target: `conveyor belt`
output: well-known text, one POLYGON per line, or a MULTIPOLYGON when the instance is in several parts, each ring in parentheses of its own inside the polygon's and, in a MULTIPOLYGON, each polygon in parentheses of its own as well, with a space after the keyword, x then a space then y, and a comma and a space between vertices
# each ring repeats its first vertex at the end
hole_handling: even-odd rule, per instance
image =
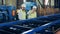
POLYGON ((56 20, 56 21, 51 22, 41 26, 36 28, 31 31, 25 34, 34 34, 36 32, 40 32, 40 34, 41 34, 42 30, 44 30, 49 27, 56 26, 54 25, 60 24, 60 20, 56 20))
POLYGON ((60 14, 54 14, 56 15, 44 16, 40 17, 31 19, 23 20, 21 21, 19 20, 11 22, 5 23, 0 24, 0 27, 7 26, 9 26, 19 24, 30 23, 41 23, 42 25, 46 23, 47 22, 49 22, 60 19, 60 14))
POLYGON ((24 20, 20 21, 20 20, 12 22, 0 24, 0 28, 6 31, 11 32, 17 34, 27 31, 31 29, 33 29, 37 27, 41 27, 40 26, 45 24, 48 23, 53 22, 51 21, 59 20, 60 18, 60 14, 55 14, 57 15, 45 16, 39 17, 37 18, 24 20))

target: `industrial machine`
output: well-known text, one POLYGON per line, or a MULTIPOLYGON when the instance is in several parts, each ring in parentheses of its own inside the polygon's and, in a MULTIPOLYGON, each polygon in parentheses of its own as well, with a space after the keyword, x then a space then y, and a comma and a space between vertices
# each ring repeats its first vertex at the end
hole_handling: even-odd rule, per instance
POLYGON ((37 6, 36 3, 37 2, 27 2, 23 4, 26 4, 26 11, 32 10, 31 9, 31 7, 36 6, 37 6))
POLYGON ((60 20, 56 20, 56 21, 51 22, 41 26, 33 29, 32 31, 25 33, 28 34, 35 34, 33 33, 38 34, 54 34, 55 29, 57 29, 60 28, 60 24, 59 26, 60 22, 60 20), (58 28, 56 28, 56 27, 57 27, 58 28))
POLYGON ((0 8, 0 22, 3 22, 12 21, 14 17, 12 15, 12 10, 13 10, 17 9, 13 6, 9 6, 1 5, 0 8))
MULTIPOLYGON (((8 33, 12 33, 12 34, 22 34, 22 33, 27 32, 29 34, 29 32, 34 31, 34 32, 31 33, 34 33, 35 32, 35 28, 41 28, 43 31, 41 31, 41 33, 44 31, 44 29, 46 27, 47 29, 50 29, 50 28, 47 28, 47 27, 49 27, 50 25, 53 25, 57 23, 59 24, 58 22, 59 22, 60 19, 60 14, 50 15, 50 16, 42 16, 37 18, 33 18, 33 19, 22 20, 21 22, 19 19, 18 21, 8 22, 8 23, 2 23, 2 24, 0 24, 0 29, 2 29, 0 30, 1 32, 5 32, 5 33, 8 32, 8 33), (55 23, 56 20, 57 22, 55 23), (53 21, 55 22, 53 23, 53 21), (47 26, 47 25, 49 25, 49 26, 47 26), (3 30, 3 31, 1 31, 1 30, 3 30), (45 23, 48 23, 48 24, 45 23), (29 32, 26 31, 29 31, 29 32), (52 22, 52 23, 51 22, 52 22), (51 24, 50 24, 51 23, 51 24), (52 24, 53 23, 53 24, 52 24), (44 25, 45 24, 45 25, 44 25), (46 26, 45 25, 46 25, 46 26)), ((37 30, 40 31, 40 30, 37 30)), ((49 31, 48 32, 49 32, 49 31)), ((40 33, 40 32, 39 32, 40 33)), ((47 34, 47 33, 46 34, 47 34)))

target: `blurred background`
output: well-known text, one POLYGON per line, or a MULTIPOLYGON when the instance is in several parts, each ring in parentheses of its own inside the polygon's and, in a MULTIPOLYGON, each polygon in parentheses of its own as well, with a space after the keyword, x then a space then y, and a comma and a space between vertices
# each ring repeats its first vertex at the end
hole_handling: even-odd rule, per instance
POLYGON ((57 30, 60 27, 60 0, 0 0, 0 33, 2 33, 5 34, 6 33, 7 34, 7 33, 11 33, 11 34, 21 34, 21 33, 24 33, 29 30, 30 32, 26 32, 30 34, 32 34, 30 32, 32 32, 33 33, 37 32, 37 34, 39 33, 40 34, 41 33, 41 34, 52 34, 52 33, 55 33, 56 30, 59 31, 57 30), (42 26, 40 27, 40 26, 42 26), (35 28, 37 28, 35 29, 35 28), (36 30, 36 29, 38 29, 36 30), (39 29, 41 29, 39 30, 39 29), (4 33, 4 32, 6 32, 4 33), (54 21, 54 22, 53 22, 54 21), (57 24, 56 23, 57 23, 57 24), (45 25, 44 25, 45 24, 45 25), (51 26, 51 27, 50 27, 51 26), (33 29, 33 30, 32 30, 33 29), (44 33, 43 33, 44 32, 44 33))

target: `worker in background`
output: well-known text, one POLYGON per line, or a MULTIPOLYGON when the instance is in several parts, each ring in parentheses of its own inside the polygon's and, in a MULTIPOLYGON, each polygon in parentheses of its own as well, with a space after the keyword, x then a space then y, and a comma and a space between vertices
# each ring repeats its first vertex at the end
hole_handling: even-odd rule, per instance
POLYGON ((55 34, 60 34, 60 28, 58 28, 55 32, 55 34))
POLYGON ((21 20, 25 20, 26 18, 26 13, 25 9, 26 5, 24 4, 22 4, 21 7, 21 9, 17 10, 18 15, 18 19, 21 20))
POLYGON ((13 20, 16 20, 16 13, 14 9, 12 11, 13 20))
POLYGON ((32 9, 27 12, 28 16, 28 19, 34 18, 38 17, 37 16, 36 12, 37 8, 36 6, 33 6, 32 9))

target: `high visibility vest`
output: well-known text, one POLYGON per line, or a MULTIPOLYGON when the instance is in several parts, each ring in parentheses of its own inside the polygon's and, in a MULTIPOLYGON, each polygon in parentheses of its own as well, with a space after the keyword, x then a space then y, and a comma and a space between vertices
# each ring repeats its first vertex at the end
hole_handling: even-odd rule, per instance
POLYGON ((17 11, 19 20, 25 20, 26 18, 26 11, 21 9, 17 11))
POLYGON ((30 10, 28 15, 28 19, 35 18, 37 17, 36 11, 33 12, 33 14, 31 10, 30 10))

